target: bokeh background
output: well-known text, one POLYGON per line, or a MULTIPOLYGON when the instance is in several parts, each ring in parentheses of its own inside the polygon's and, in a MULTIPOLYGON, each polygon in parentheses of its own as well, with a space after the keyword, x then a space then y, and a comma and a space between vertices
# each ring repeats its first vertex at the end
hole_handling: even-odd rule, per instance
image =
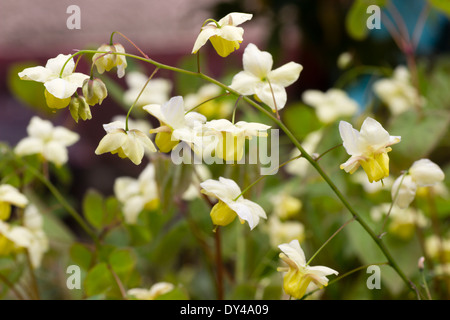
MULTIPOLYGON (((74 203, 80 202, 88 188, 94 188, 106 195, 112 194, 114 179, 119 176, 137 176, 143 169, 112 155, 95 156, 94 151, 104 134, 102 124, 110 122, 113 116, 127 113, 127 107, 116 93, 126 89, 124 79, 118 79, 113 72, 106 76, 111 95, 103 104, 92 108, 93 119, 75 124, 68 110, 49 111, 45 104, 42 87, 21 83, 16 74, 27 66, 44 65, 47 60, 61 53, 67 54, 76 49, 96 48, 109 40, 112 31, 120 31, 133 41, 155 61, 196 70, 196 57, 190 54, 201 25, 207 18, 219 19, 230 12, 245 12, 254 14, 253 19, 245 24, 244 42, 239 50, 225 59, 216 55, 209 43, 201 50, 202 71, 229 84, 232 76, 242 68, 242 52, 248 43, 255 43, 260 49, 270 52, 274 58, 274 68, 292 60, 304 66, 299 81, 287 88, 289 101, 282 113, 289 126, 300 139, 313 130, 317 120, 310 122, 312 127, 304 127, 305 121, 295 117, 306 116, 314 117, 312 111, 297 113, 302 94, 307 89, 327 90, 335 85, 343 74, 336 62, 342 52, 352 52, 355 64, 393 67, 406 63, 405 56, 399 49, 384 26, 379 30, 371 30, 364 39, 356 39, 347 31, 346 18, 352 5, 353 0, 255 0, 233 1, 209 0, 132 0, 125 2, 117 0, 78 1, 24 0, 0 0, 0 139, 13 146, 26 135, 26 128, 32 116, 36 114, 51 120, 56 125, 63 125, 79 133, 82 139, 69 149, 70 157, 69 170, 58 173, 62 187, 74 203), (65 12, 71 4, 81 8, 81 30, 69 30, 65 24, 70 14, 65 12)), ((416 53, 417 59, 427 61, 426 68, 433 68, 435 62, 450 52, 450 20, 441 12, 430 9, 416 53)), ((367 88, 376 79, 371 76, 363 75, 355 78, 345 86, 345 90, 359 103, 362 111, 373 96, 367 88)), ((425 4, 426 0, 392 0, 412 33, 425 4)), ((198 83, 161 70, 157 76, 173 80, 173 94, 186 94, 198 88, 198 83)), ((443 167, 450 163, 448 137, 448 129, 439 149, 433 153, 433 158, 443 167)), ((151 73, 152 66, 134 64, 129 58, 129 70, 136 68, 151 73)), ((121 42, 130 53, 138 53, 117 34, 115 40, 121 42)), ((79 70, 88 73, 89 62, 81 60, 79 70)), ((449 78, 443 77, 442 88, 449 88, 449 78)), ((332 290, 329 297, 336 298, 341 293, 332 290)), ((335 230, 339 224, 328 224, 329 230, 335 230)), ((67 217, 69 225, 76 229, 76 225, 67 217)), ((322 239, 326 239, 330 232, 323 232, 322 239)), ((446 106, 450 108, 450 100, 444 100, 446 106)), ((348 297, 358 297, 357 291, 348 297)), ((285 156, 291 148, 285 148, 285 156)), ((337 204, 332 201, 329 206, 337 204)))

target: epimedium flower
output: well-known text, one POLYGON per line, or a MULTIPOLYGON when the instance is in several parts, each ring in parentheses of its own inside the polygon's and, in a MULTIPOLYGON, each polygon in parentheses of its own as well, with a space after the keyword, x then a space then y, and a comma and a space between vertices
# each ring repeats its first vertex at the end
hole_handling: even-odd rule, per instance
POLYGON ((425 215, 419 209, 411 208, 405 208, 403 209, 397 206, 393 206, 391 209, 391 203, 383 203, 379 205, 371 208, 370 212, 371 218, 375 221, 380 221, 389 211, 389 222, 388 229, 389 233, 396 235, 399 238, 407 240, 411 238, 416 232, 418 227, 423 228, 428 226, 429 222, 425 215))
POLYGON ((303 93, 302 98, 305 103, 315 108, 317 116, 322 123, 328 124, 333 122, 342 116, 353 116, 358 110, 358 103, 354 100, 350 98, 346 92, 340 89, 332 88, 325 92, 321 92, 320 90, 307 90, 303 93))
POLYGON ((237 161, 241 160, 244 154, 245 140, 258 136, 263 137, 267 136, 267 130, 271 127, 267 125, 253 122, 240 121, 234 124, 226 119, 221 119, 217 120, 212 120, 204 124, 203 129, 204 130, 203 134, 205 137, 212 136, 217 137, 210 142, 214 145, 215 156, 225 160, 226 161, 237 161))
POLYGON ((149 82, 147 74, 137 71, 131 71, 126 74, 125 80, 128 88, 124 93, 123 98, 125 103, 130 105, 134 103, 137 97, 139 96, 136 106, 142 107, 142 106, 150 104, 162 104, 169 100, 169 96, 172 89, 172 84, 169 80, 161 78, 152 78, 149 82), (146 87, 142 90, 147 81, 146 87))
POLYGON ((172 283, 164 282, 158 282, 153 285, 150 289, 137 288, 129 289, 127 292, 128 295, 138 300, 154 300, 158 298, 160 296, 168 293, 174 289, 175 287, 172 283))
POLYGON ((415 197, 418 188, 434 186, 445 179, 445 175, 441 168, 435 163, 428 159, 421 159, 414 162, 407 172, 399 176, 394 183, 391 190, 392 198, 396 205, 402 208, 408 207, 415 197))
POLYGON ((122 208, 126 224, 136 224, 140 213, 145 209, 153 210, 159 206, 159 202, 157 186, 155 179, 155 167, 150 163, 140 174, 137 179, 130 177, 120 177, 115 180, 114 187, 114 192, 116 197, 122 204, 122 208))
POLYGON ((49 59, 44 67, 42 66, 27 68, 18 74, 21 80, 29 80, 43 83, 45 88, 45 96, 47 104, 50 108, 60 109, 68 106, 72 96, 82 85, 84 80, 89 78, 89 76, 82 73, 74 72, 75 67, 75 63, 71 55, 59 54, 57 57, 49 59), (64 65, 64 71, 62 69, 64 65))
POLYGON ((270 107, 274 112, 283 109, 287 101, 286 87, 294 83, 298 79, 304 66, 294 62, 287 63, 276 69, 272 70, 273 62, 272 55, 268 52, 260 51, 255 44, 250 43, 244 51, 243 58, 243 70, 236 74, 233 78, 230 87, 243 95, 255 95, 261 101, 270 107))
POLYGON ((181 141, 192 143, 194 139, 193 128, 206 122, 206 117, 199 113, 195 112, 185 112, 183 96, 175 96, 162 105, 152 104, 144 106, 143 109, 153 116, 158 119, 161 127, 151 130, 151 133, 156 133, 155 142, 161 152, 169 152, 181 141))
POLYGON ((404 66, 399 66, 395 68, 392 78, 384 78, 376 81, 373 86, 373 89, 376 95, 386 104, 393 115, 398 115, 408 110, 412 109, 416 105, 423 107, 425 103, 425 99, 419 95, 416 89, 412 84, 409 70, 404 66))
POLYGON ((39 268, 44 254, 49 249, 49 245, 47 237, 43 230, 43 223, 42 218, 36 207, 33 204, 26 207, 23 218, 23 226, 0 221, 0 256, 4 256, 13 254, 17 254, 22 252, 27 251, 30 257, 30 261, 33 268, 39 268))
POLYGON ((218 54, 222 57, 226 57, 231 53, 239 48, 243 40, 244 29, 237 26, 247 21, 252 19, 252 14, 233 12, 224 17, 217 22, 212 19, 208 19, 202 27, 201 31, 196 40, 193 47, 192 52, 194 55, 209 40, 218 54))
POLYGON ((389 158, 387 154, 393 149, 389 147, 401 141, 401 136, 390 136, 388 132, 384 129, 380 123, 372 118, 367 117, 363 123, 359 132, 353 128, 351 124, 345 121, 341 121, 339 125, 339 130, 343 143, 344 148, 351 157, 344 163, 339 167, 352 175, 361 165, 367 175, 370 182, 379 181, 389 176, 389 158))
POLYGON ((0 187, 0 221, 3 220, 5 221, 9 219, 11 211, 11 206, 16 206, 20 208, 24 208, 28 204, 28 200, 18 189, 11 185, 7 184, 2 184, 0 187))
POLYGON ((271 215, 266 225, 270 240, 271 245, 275 248, 281 243, 282 243, 296 239, 301 243, 305 238, 305 228, 303 224, 299 221, 295 220, 288 220, 282 221, 279 217, 275 215, 271 215))
POLYGON ((124 158, 129 158, 134 164, 139 165, 142 161, 142 159, 146 150, 150 152, 156 152, 156 149, 153 143, 147 135, 136 129, 132 129, 126 130, 126 124, 121 121, 116 121, 103 125, 106 134, 101 140, 94 153, 98 155, 106 153, 118 154, 119 157, 124 158))
POLYGON ((99 53, 94 54, 92 60, 96 67, 98 72, 102 74, 106 71, 110 71, 112 68, 117 67, 117 77, 122 78, 125 74, 125 69, 127 65, 126 57, 122 54, 126 52, 124 48, 120 43, 115 43, 110 45, 104 44, 100 46, 97 50, 99 53), (99 52, 112 52, 110 53, 101 53, 99 52), (120 54, 114 54, 118 52, 120 54))
POLYGON ((21 156, 25 156, 34 154, 38 154, 48 161, 53 163, 58 166, 65 164, 68 160, 68 152, 67 147, 72 145, 79 140, 79 135, 61 126, 54 126, 50 121, 42 119, 36 116, 33 116, 27 128, 28 137, 20 140, 14 150, 17 155, 21 156))
POLYGON ((311 266, 307 265, 304 253, 297 239, 295 239, 288 243, 285 243, 278 246, 282 253, 280 253, 280 257, 289 267, 282 267, 277 269, 278 272, 286 272, 283 281, 283 286, 285 293, 297 299, 302 298, 305 294, 308 287, 311 282, 320 287, 327 286, 329 281, 327 276, 333 274, 338 275, 337 271, 324 266, 311 266))
POLYGON ((262 207, 254 202, 244 198, 238 185, 233 180, 221 177, 217 180, 209 179, 199 184, 202 188, 201 192, 210 197, 218 199, 218 201, 211 210, 210 214, 212 221, 215 226, 225 226, 233 222, 237 216, 242 223, 248 222, 250 229, 252 229, 257 226, 261 218, 267 219, 266 213, 262 207))

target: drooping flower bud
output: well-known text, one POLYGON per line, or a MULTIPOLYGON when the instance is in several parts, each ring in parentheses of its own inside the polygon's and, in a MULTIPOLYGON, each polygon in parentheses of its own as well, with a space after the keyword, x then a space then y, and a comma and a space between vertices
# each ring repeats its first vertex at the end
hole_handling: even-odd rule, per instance
POLYGON ((83 82, 82 91, 87 103, 91 106, 97 104, 101 105, 102 101, 107 97, 107 89, 105 85, 100 79, 96 78, 94 79, 87 79, 83 82))
POLYGON ((92 116, 90 108, 86 100, 83 96, 73 96, 69 105, 69 110, 73 118, 77 123, 80 118, 85 121, 85 120, 92 119, 92 116))

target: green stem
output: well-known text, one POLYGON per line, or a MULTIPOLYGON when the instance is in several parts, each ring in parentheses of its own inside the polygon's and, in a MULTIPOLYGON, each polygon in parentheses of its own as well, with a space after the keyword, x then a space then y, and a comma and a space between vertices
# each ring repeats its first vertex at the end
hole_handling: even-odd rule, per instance
POLYGON ((355 220, 355 217, 352 217, 352 218, 343 224, 338 230, 333 233, 331 237, 329 237, 327 241, 325 241, 322 245, 311 257, 306 264, 307 265, 311 264, 310 263, 317 255, 332 239, 347 225, 355 220))
POLYGON ((94 241, 98 246, 99 241, 97 236, 90 228, 86 223, 78 212, 70 205, 64 197, 52 183, 43 175, 37 170, 31 166, 30 166, 24 161, 20 157, 16 157, 15 160, 19 163, 45 185, 58 201, 66 210, 77 222, 94 241))
MULTIPOLYGON (((375 233, 370 227, 354 209, 334 183, 314 159, 305 150, 294 135, 285 125, 281 120, 274 117, 272 113, 268 110, 248 97, 244 96, 243 99, 248 103, 267 116, 281 129, 292 142, 296 148, 300 151, 302 156, 310 163, 329 186, 342 203, 350 213, 369 235, 383 253, 391 266, 411 290, 415 291, 416 289, 414 285, 406 276, 395 261, 384 243, 375 233)), ((145 62, 150 63, 159 68, 193 76, 215 84, 238 97, 242 94, 224 84, 204 74, 170 66, 157 62, 153 60, 140 57, 135 55, 124 53, 113 53, 137 59, 145 62)), ((87 53, 91 52, 95 53, 99 51, 91 50, 82 50, 87 53)))
POLYGON ((130 115, 133 108, 137 102, 148 84, 153 77, 159 69, 158 67, 157 67, 150 76, 147 80, 143 87, 139 93, 135 100, 129 109, 126 116, 125 125, 125 131, 128 132, 128 120, 130 115))

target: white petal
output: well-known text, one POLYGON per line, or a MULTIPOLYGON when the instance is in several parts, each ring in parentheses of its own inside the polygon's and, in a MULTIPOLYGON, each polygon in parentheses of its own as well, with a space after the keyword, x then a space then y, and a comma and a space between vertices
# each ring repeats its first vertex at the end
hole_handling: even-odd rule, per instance
POLYGON ((16 188, 12 186, 7 184, 2 184, 4 185, 0 185, 0 201, 9 203, 22 208, 26 206, 28 203, 28 199, 16 188))
POLYGON ((284 87, 276 84, 270 84, 269 86, 268 82, 257 85, 255 92, 259 99, 270 107, 274 111, 283 109, 286 104, 287 100, 287 95, 286 91, 284 87))
POLYGON ((222 28, 218 29, 217 34, 220 37, 226 40, 231 41, 237 41, 241 42, 243 41, 243 37, 244 29, 240 27, 228 26, 223 26, 222 28))
POLYGON ((215 197, 227 203, 227 202, 232 201, 240 194, 240 190, 238 186, 232 180, 219 177, 220 181, 209 179, 199 184, 201 185, 204 194, 215 197))
POLYGON ((126 139, 122 146, 122 149, 124 153, 134 164, 139 165, 141 162, 144 155, 144 149, 143 145, 139 142, 139 140, 132 131, 127 133, 126 135, 126 139))
POLYGON ((194 54, 207 42, 209 38, 217 34, 217 29, 215 28, 202 28, 202 29, 197 38, 194 44, 192 51, 194 54))
POLYGON ((124 206, 123 209, 124 216, 126 223, 131 224, 136 224, 138 219, 139 213, 143 210, 145 203, 144 204, 144 199, 140 196, 134 196, 126 201, 124 206))
POLYGON ((65 77, 63 77, 64 80, 69 82, 78 88, 82 87, 84 80, 85 80, 89 78, 89 76, 82 73, 73 73, 65 77))
POLYGON ((222 26, 227 25, 231 25, 236 26, 241 24, 252 19, 253 15, 252 14, 236 12, 233 12, 228 14, 222 18, 218 21, 218 24, 222 26))
POLYGON ((52 141, 46 144, 45 143, 42 154, 44 158, 51 162, 55 163, 57 165, 61 165, 65 164, 68 160, 68 153, 67 148, 63 145, 57 142, 53 141, 52 141))
POLYGON ((166 124, 174 129, 183 127, 185 123, 184 116, 185 111, 184 108, 184 102, 182 96, 177 96, 172 98, 166 103, 161 107, 162 114, 166 120, 166 124))
POLYGON ((249 72, 245 71, 240 71, 240 72, 236 74, 233 78, 231 83, 230 88, 238 92, 243 95, 250 95, 255 94, 255 89, 257 84, 261 82, 261 79, 257 77, 253 74, 249 72))
POLYGON ((18 73, 18 76, 23 80, 30 80, 39 82, 44 83, 48 81, 52 80, 58 77, 58 75, 52 72, 52 71, 41 66, 36 66, 38 67, 33 67, 24 69, 22 72, 18 73))
POLYGON ((271 70, 272 69, 273 61, 272 55, 269 53, 264 51, 260 51, 254 44, 250 43, 244 51, 243 58, 243 70, 249 72, 258 78, 262 80, 266 77, 271 70))
POLYGON ((59 75, 63 66, 64 66, 64 70, 62 75, 63 77, 71 74, 73 71, 75 67, 75 63, 73 59, 68 59, 72 56, 70 55, 59 54, 57 57, 49 59, 46 64, 45 68, 49 69, 50 70, 55 74, 59 75), (67 64, 66 63, 65 65, 66 61, 68 61, 67 64))
POLYGON ((69 146, 72 145, 77 142, 80 138, 79 134, 71 131, 67 129, 64 127, 55 127, 55 128, 52 133, 52 141, 55 141, 65 146, 69 146))
POLYGON ((167 120, 165 118, 164 114, 163 114, 161 105, 157 104, 148 104, 150 105, 143 106, 143 109, 150 114, 156 118, 161 122, 166 123, 167 120))
POLYGON ((38 154, 42 152, 43 148, 43 142, 41 139, 33 137, 27 137, 19 141, 14 150, 15 153, 20 156, 24 156, 34 154, 38 154))
POLYGON ((107 134, 103 137, 95 151, 97 155, 117 150, 119 148, 127 141, 127 136, 125 132, 123 131, 116 131, 107 134))
POLYGON ((294 62, 290 62, 276 69, 269 72, 268 77, 272 84, 277 84, 286 87, 297 81, 304 66, 294 62))
POLYGON ((282 244, 278 246, 281 251, 298 266, 299 269, 304 267, 306 265, 306 261, 304 253, 297 239, 290 241, 290 243, 282 244))
POLYGON ((131 197, 139 193, 140 190, 138 181, 136 179, 129 177, 120 177, 115 179, 114 186, 114 193, 118 200, 123 203, 131 197))
POLYGON ((396 179, 392 186, 391 193, 392 199, 398 207, 403 209, 408 207, 414 199, 416 192, 417 186, 410 175, 402 175, 396 179))
POLYGON ((359 143, 358 145, 359 137, 360 133, 355 129, 353 127, 351 124, 345 121, 340 121, 339 125, 339 129, 340 135, 343 141, 343 145, 349 155, 357 155, 361 154, 361 150, 359 150, 359 143))
POLYGON ((147 150, 151 152, 155 152, 157 151, 156 148, 153 143, 147 135, 138 130, 130 130, 129 133, 130 134, 131 132, 134 133, 135 137, 142 146, 147 150))
POLYGON ((27 132, 30 137, 36 137, 45 140, 49 138, 50 138, 54 128, 52 123, 48 120, 44 120, 36 116, 33 116, 28 126, 27 127, 27 132))
POLYGON ((410 175, 417 184, 422 187, 427 186, 431 186, 435 184, 444 180, 445 175, 441 168, 436 164, 428 159, 420 159, 422 160, 415 161, 409 170, 410 175))
POLYGON ((240 201, 235 201, 237 202, 226 202, 230 209, 234 211, 238 215, 240 219, 247 221, 251 230, 253 230, 255 226, 256 227, 259 222, 259 216, 253 213, 253 211, 251 207, 247 206, 244 202, 240 201))
POLYGON ((375 150, 382 148, 388 145, 390 141, 390 136, 388 132, 384 129, 380 123, 372 118, 367 117, 363 123, 361 127, 360 134, 360 141, 367 145, 371 146, 375 150))
POLYGON ((70 82, 60 78, 59 78, 52 80, 45 83, 44 85, 48 92, 58 99, 65 99, 70 97, 74 94, 78 87, 77 84, 70 82))

